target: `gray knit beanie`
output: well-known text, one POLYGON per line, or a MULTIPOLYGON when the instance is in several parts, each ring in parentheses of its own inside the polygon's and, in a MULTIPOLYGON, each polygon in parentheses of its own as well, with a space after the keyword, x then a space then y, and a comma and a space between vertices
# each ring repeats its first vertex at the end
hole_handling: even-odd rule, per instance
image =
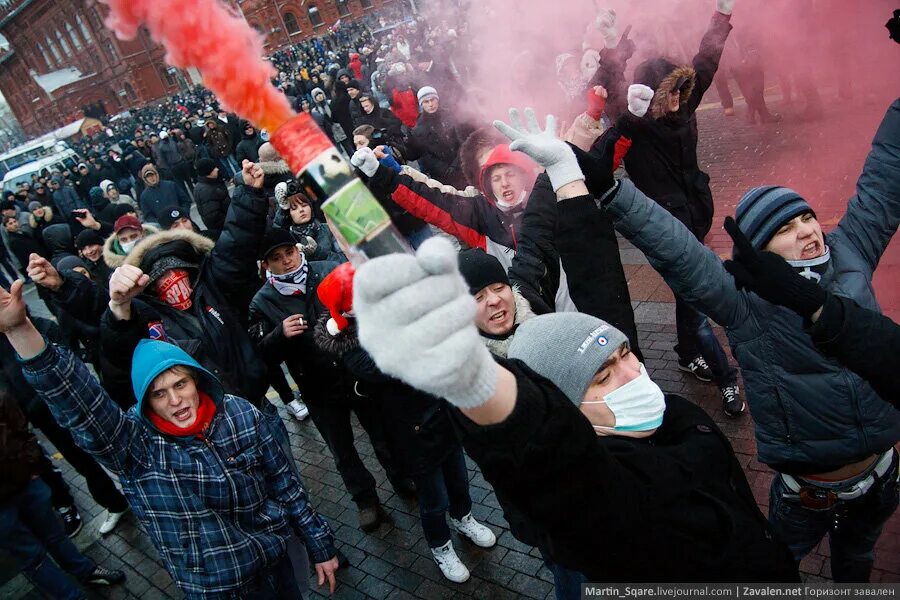
POLYGON ((509 349, 508 358, 521 360, 534 371, 553 382, 576 406, 580 406, 585 392, 594 376, 600 368, 628 339, 622 332, 598 318, 582 313, 551 313, 532 318, 519 326, 509 349))

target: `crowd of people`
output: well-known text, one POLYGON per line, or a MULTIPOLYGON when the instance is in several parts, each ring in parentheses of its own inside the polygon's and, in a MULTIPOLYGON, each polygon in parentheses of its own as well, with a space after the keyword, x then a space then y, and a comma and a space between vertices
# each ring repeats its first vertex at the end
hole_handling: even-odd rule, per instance
MULTIPOLYGON (((696 110, 714 82, 731 29, 733 0, 710 0, 711 19, 690 65, 651 55, 624 78, 636 44, 618 34, 614 11, 600 10, 591 28, 595 63, 587 77, 571 52, 556 59, 560 87, 575 117, 563 133, 551 115, 542 129, 533 110, 510 110, 509 122, 473 123, 454 109, 466 86, 466 22, 371 18, 269 56, 278 73, 273 83, 322 128, 385 209, 416 254, 392 254, 353 266, 348 247, 269 141, 268 133, 226 111, 201 87, 109 122, 105 133, 80 142, 84 162, 65 172, 43 172, 3 200, 0 275, 0 544, 41 592, 52 598, 82 598, 81 584, 118 585, 125 574, 96 564, 71 543, 84 524, 68 486, 29 427, 38 428, 81 476, 105 514, 99 533, 108 534, 130 510, 187 598, 300 598, 311 568, 332 593, 344 561, 331 527, 304 488, 284 423, 266 394, 273 387, 291 419, 310 419, 326 443, 364 532, 373 532, 387 517, 373 476, 360 457, 350 417, 355 414, 398 496, 417 499, 423 535, 444 578, 462 584, 471 573, 455 551, 452 533, 490 549, 501 532, 474 518, 465 457, 473 459, 495 492, 513 537, 540 551, 560 599, 579 598, 584 581, 800 581, 798 563, 829 534, 834 581, 868 582, 876 540, 898 505, 898 325, 881 315, 870 281, 900 221, 900 99, 888 107, 843 218, 826 236, 808 199, 776 182, 746 191, 726 224, 735 252, 725 263, 703 244, 716 210, 708 176, 698 164, 696 110), (765 518, 731 445, 709 414, 681 395, 663 393, 645 368, 616 234, 640 249, 676 295, 678 369, 719 388, 724 414, 736 419, 752 413, 759 461, 776 471, 765 518), (33 283, 54 319, 29 315, 18 274, 33 283), (709 321, 724 327, 738 368, 732 366, 709 321)), ((773 121, 764 104, 751 104, 749 114, 773 121)))

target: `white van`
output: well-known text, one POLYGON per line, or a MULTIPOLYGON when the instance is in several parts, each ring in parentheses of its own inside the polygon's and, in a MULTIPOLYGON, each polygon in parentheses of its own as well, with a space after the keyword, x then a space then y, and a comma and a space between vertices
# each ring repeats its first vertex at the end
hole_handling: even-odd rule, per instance
POLYGON ((79 156, 74 150, 68 148, 57 153, 39 159, 21 166, 10 171, 3 177, 2 184, 3 192, 16 192, 18 184, 22 182, 32 183, 32 174, 39 173, 45 169, 51 171, 55 169, 61 171, 65 169, 73 170, 81 160, 79 156))

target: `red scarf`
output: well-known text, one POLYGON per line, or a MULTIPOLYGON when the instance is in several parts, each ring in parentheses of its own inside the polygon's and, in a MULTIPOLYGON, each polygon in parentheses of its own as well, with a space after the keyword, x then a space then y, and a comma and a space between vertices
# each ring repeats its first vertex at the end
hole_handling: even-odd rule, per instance
POLYGON ((197 411, 197 417, 192 425, 188 427, 180 427, 163 418, 157 414, 151 409, 147 410, 147 415, 153 425, 160 431, 165 434, 181 437, 196 436, 203 434, 209 426, 216 412, 216 405, 210 396, 204 392, 200 391, 199 394, 200 401, 197 411))

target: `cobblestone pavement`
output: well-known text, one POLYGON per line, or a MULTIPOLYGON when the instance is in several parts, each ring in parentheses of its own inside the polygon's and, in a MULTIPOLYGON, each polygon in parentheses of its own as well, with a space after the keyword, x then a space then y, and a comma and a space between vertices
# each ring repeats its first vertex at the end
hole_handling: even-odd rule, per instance
MULTIPOLYGON (((445 581, 434 564, 420 530, 416 505, 394 495, 364 433, 358 429, 358 449, 378 481, 380 494, 392 520, 368 536, 358 529, 356 510, 342 484, 331 457, 311 422, 296 423, 282 411, 296 459, 316 508, 331 521, 350 566, 339 572, 337 598, 421 598, 430 600, 445 598, 553 598, 552 578, 534 549, 518 543, 510 534, 494 494, 473 463, 469 463, 474 516, 496 530, 498 546, 486 551, 453 537, 459 555, 472 572, 471 580, 459 586, 445 581)), ((737 198, 751 185, 776 182, 797 187, 809 200, 825 223, 833 226, 851 194, 872 135, 884 109, 883 105, 853 112, 832 111, 823 122, 812 124, 780 124, 754 128, 738 117, 726 118, 716 106, 700 111, 701 161, 711 175, 718 216, 708 243, 720 254, 730 251, 730 241, 721 229, 722 218, 733 213, 737 198), (850 158, 844 163, 822 138, 834 136, 838 132, 850 158)), ((648 370, 665 391, 682 394, 708 411, 732 442, 762 510, 766 512, 772 472, 756 460, 751 418, 732 420, 724 416, 716 388, 685 376, 676 366, 673 298, 670 291, 637 250, 623 242, 621 252, 626 268, 648 370)), ((181 598, 149 542, 130 515, 108 536, 100 539, 97 529, 103 513, 87 494, 84 481, 57 457, 87 523, 76 542, 104 566, 124 569, 128 577, 126 585, 92 594, 94 598, 181 598)), ((873 581, 900 582, 900 515, 893 515, 877 545, 873 581)), ((883 260, 876 281, 881 302, 892 312, 900 308, 900 294, 897 290, 900 249, 895 241, 883 260)), ((39 597, 7 561, 0 563, 0 597, 10 599, 39 597)), ((806 580, 818 581, 830 578, 829 549, 826 540, 800 564, 806 580)))

